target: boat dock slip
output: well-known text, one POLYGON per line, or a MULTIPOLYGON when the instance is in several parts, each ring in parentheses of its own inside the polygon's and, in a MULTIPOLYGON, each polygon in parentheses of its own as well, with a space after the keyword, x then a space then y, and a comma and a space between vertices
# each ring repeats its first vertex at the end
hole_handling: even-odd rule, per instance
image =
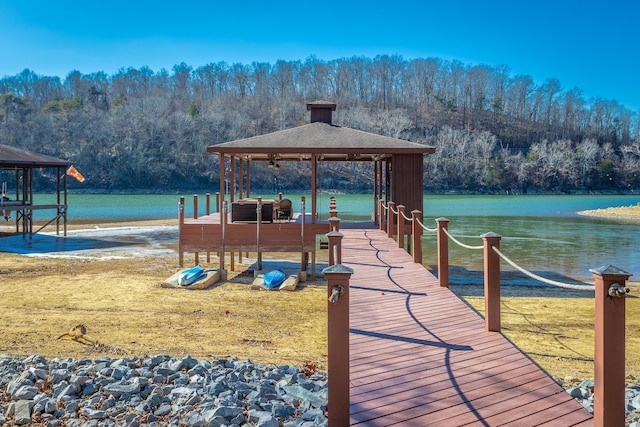
POLYGON ((342 229, 342 264, 354 270, 350 283, 350 424, 358 426, 461 426, 465 425, 484 426, 593 426, 593 416, 500 333, 485 331, 485 321, 447 288, 439 287, 436 278, 421 265, 412 262, 412 258, 382 231, 370 229, 342 229))

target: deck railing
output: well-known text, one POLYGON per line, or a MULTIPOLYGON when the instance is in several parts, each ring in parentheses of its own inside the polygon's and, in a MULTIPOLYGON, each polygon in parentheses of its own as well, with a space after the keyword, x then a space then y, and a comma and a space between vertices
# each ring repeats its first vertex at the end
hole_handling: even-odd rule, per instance
POLYGON ((558 287, 576 290, 595 291, 595 340, 594 363, 594 423, 595 427, 608 426, 623 426, 625 421, 625 298, 630 289, 625 285, 631 275, 617 267, 609 266, 589 270, 594 277, 595 285, 568 283, 564 283, 544 278, 525 269, 505 255, 500 249, 501 236, 491 232, 480 235, 483 245, 467 245, 456 239, 448 230, 449 220, 445 218, 436 219, 437 228, 431 229, 424 226, 421 211, 412 211, 411 219, 406 216, 402 205, 397 206, 390 200, 385 206, 384 201, 380 200, 378 224, 381 230, 386 231, 389 238, 393 238, 395 221, 398 247, 405 249, 405 223, 410 223, 413 237, 408 249, 412 254, 414 263, 422 263, 421 238, 423 230, 437 234, 437 269, 439 285, 443 287, 449 287, 449 255, 448 245, 449 239, 459 246, 469 250, 483 250, 485 310, 485 326, 488 331, 501 332, 500 311, 500 261, 503 260, 520 272, 538 281, 558 287))

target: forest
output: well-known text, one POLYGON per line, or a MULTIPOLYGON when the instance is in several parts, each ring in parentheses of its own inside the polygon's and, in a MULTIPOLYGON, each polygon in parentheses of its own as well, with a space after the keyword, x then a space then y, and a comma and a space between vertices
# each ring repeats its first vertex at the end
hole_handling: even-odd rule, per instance
MULTIPOLYGON (((111 76, 99 71, 88 75, 74 69, 64 78, 41 75, 29 69, 0 79, 0 143, 69 160, 87 178, 83 184, 70 180, 71 191, 122 192, 214 191, 219 185, 217 158, 206 153, 207 146, 302 125, 309 121, 306 102, 321 100, 335 102, 334 124, 434 146, 437 152, 425 158, 424 178, 425 192, 525 193, 530 192, 631 192, 640 190, 640 116, 614 100, 586 98, 579 88, 565 89, 555 77, 537 83, 529 75, 513 75, 508 66, 470 65, 458 61, 433 58, 408 60, 398 55, 379 55, 374 58, 360 57, 321 60, 313 56, 298 61, 254 62, 250 64, 218 62, 196 67, 183 63, 155 72, 147 67, 123 68, 111 76)), ((289 162, 276 171, 264 167, 252 166, 252 189, 265 191, 301 190, 310 187, 307 166, 289 162)), ((336 191, 363 191, 371 188, 371 164, 347 163, 323 165, 321 189, 336 191)), ((55 183, 49 173, 37 175, 37 188, 48 189, 55 183)))

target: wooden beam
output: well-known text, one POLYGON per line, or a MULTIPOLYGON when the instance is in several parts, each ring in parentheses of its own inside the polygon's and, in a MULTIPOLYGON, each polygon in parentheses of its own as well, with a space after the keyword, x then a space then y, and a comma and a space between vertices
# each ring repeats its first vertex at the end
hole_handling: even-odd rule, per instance
POLYGON ((311 223, 316 224, 317 208, 317 175, 316 177, 317 171, 317 162, 316 155, 314 152, 311 156, 311 166, 312 170, 311 177, 311 188, 312 198, 311 219, 311 223))

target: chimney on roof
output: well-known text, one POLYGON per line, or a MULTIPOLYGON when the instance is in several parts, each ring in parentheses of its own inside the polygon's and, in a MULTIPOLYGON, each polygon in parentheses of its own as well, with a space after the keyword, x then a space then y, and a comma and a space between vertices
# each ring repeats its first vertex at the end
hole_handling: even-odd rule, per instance
POLYGON ((311 113, 310 119, 311 123, 317 122, 321 122, 331 124, 332 122, 332 111, 336 111, 336 104, 331 102, 323 101, 316 101, 307 103, 307 108, 311 113))

